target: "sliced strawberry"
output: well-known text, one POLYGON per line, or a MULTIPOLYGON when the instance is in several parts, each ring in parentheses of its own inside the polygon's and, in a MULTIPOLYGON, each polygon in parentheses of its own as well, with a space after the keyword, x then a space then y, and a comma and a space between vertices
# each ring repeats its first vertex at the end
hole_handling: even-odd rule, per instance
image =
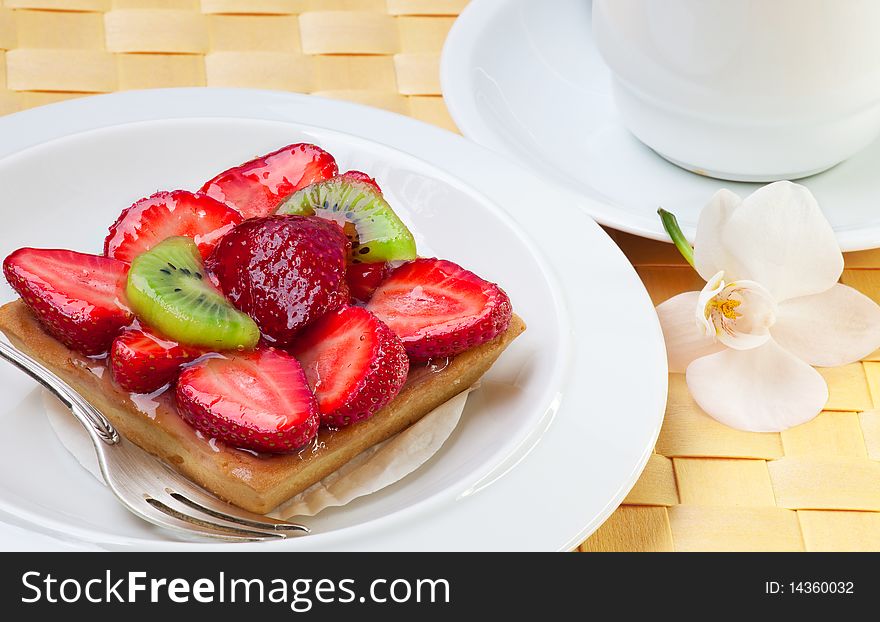
POLYGON ((167 237, 184 236, 192 238, 196 243, 203 257, 207 256, 223 235, 243 220, 241 215, 235 210, 204 194, 194 194, 182 189, 171 192, 160 192, 140 200, 125 210, 111 227, 105 240, 104 251, 106 256, 123 261, 130 262, 138 255, 149 250, 167 237))
POLYGON ((126 263, 109 258, 66 250, 22 248, 9 255, 3 263, 4 275, 49 333, 67 346, 87 355, 96 355, 106 352, 118 332, 132 321, 132 315, 123 302, 128 267, 126 263))
POLYGON ((309 443, 315 437, 319 424, 319 414, 315 398, 309 387, 302 367, 293 356, 272 348, 263 348, 244 354, 228 355, 222 358, 209 358, 185 369, 178 379, 176 395, 180 413, 184 419, 205 435, 216 438, 236 447, 271 453, 286 453, 296 451, 309 443))
POLYGON ((182 345, 143 328, 137 329, 131 328, 124 331, 114 340, 110 350, 109 364, 112 375, 117 384, 126 391, 137 393, 150 393, 176 380, 182 365, 195 359, 203 353, 198 349, 182 345))
POLYGON ((389 264, 385 262, 378 263, 370 263, 348 264, 346 271, 346 280, 352 300, 357 302, 366 303, 371 297, 380 284, 391 271, 389 264))
POLYGON ((339 177, 347 180, 367 183, 373 186, 377 191, 381 193, 381 189, 375 179, 362 171, 354 170, 349 170, 339 175, 339 177))
POLYGON ((493 339, 508 327, 513 312, 508 296, 496 285, 487 281, 451 262, 437 259, 416 259, 392 271, 375 292, 366 307, 389 326, 402 340, 410 356, 416 360, 452 356, 493 339))
POLYGON ((297 331, 312 321, 348 302, 349 296, 345 280, 346 260, 349 242, 336 222, 312 216, 281 216, 247 219, 224 238, 206 262, 206 266, 225 294, 236 307, 252 317, 266 338, 275 345, 284 346, 290 344, 297 331))
POLYGON ((305 143, 296 143, 223 172, 204 184, 201 191, 237 210, 246 218, 265 216, 273 213, 283 199, 302 187, 335 176, 338 171, 335 159, 329 153, 314 145, 305 143))
POLYGON ((383 323, 370 312, 360 307, 348 306, 325 315, 304 331, 294 344, 292 352, 302 364, 307 378, 317 397, 323 425, 334 427, 345 426, 370 417, 396 396, 406 381, 409 365, 407 354, 399 338, 383 323))

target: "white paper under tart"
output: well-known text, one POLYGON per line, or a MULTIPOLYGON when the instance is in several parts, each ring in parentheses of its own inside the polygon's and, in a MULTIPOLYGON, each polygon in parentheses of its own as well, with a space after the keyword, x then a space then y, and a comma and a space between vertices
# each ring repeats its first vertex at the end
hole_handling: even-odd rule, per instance
MULTIPOLYGON (((472 387, 431 411, 416 423, 397 435, 366 450, 325 478, 270 512, 270 516, 286 519, 296 516, 314 516, 325 508, 342 506, 357 498, 380 490, 400 480, 414 471, 436 453, 453 432, 459 421, 472 387)), ((43 391, 43 400, 50 425, 62 444, 78 463, 104 485, 92 444, 86 432, 63 405, 47 391, 43 391)))
POLYGON ((313 516, 328 507, 342 506, 357 498, 380 490, 398 481, 418 468, 438 451, 458 424, 469 394, 472 389, 468 389, 435 409, 413 425, 393 437, 366 450, 325 478, 281 505, 268 515, 284 519, 296 516, 313 516))

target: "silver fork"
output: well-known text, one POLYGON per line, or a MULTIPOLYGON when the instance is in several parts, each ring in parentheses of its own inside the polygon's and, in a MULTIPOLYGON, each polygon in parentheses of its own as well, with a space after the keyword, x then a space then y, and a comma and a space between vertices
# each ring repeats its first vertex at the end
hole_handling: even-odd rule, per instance
POLYGON ((144 520, 192 538, 204 537, 229 541, 255 541, 276 540, 307 533, 309 529, 304 525, 282 521, 240 509, 222 501, 196 485, 129 441, 121 437, 106 417, 61 379, 32 358, 0 340, 0 356, 14 365, 45 387, 67 406, 87 431, 93 443, 104 480, 117 498, 127 509, 144 520))

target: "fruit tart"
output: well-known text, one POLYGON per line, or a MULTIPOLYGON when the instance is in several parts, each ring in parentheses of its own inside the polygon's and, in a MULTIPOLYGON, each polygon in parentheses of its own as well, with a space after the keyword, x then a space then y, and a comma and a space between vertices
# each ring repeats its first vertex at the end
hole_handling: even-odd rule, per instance
POLYGON ((294 144, 216 175, 198 191, 161 191, 126 208, 108 230, 102 256, 61 249, 20 248, 4 259, 4 276, 21 298, 0 308, 0 330, 19 348, 51 369, 104 413, 123 435, 221 498, 250 511, 264 513, 317 482, 366 449, 399 432, 477 381, 524 328, 503 289, 448 260, 419 257, 412 234, 388 203, 375 179, 357 170, 340 173, 334 157, 316 145, 294 144))

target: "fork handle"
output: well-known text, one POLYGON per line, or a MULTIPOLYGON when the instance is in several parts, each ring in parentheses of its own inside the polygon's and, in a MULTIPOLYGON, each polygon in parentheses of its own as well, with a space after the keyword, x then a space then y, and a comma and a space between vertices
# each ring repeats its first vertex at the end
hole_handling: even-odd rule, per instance
POLYGON ((107 418, 64 381, 41 364, 4 341, 0 340, 0 356, 24 372, 47 389, 69 408, 73 414, 95 440, 99 440, 109 445, 117 444, 120 439, 119 434, 107 418))

